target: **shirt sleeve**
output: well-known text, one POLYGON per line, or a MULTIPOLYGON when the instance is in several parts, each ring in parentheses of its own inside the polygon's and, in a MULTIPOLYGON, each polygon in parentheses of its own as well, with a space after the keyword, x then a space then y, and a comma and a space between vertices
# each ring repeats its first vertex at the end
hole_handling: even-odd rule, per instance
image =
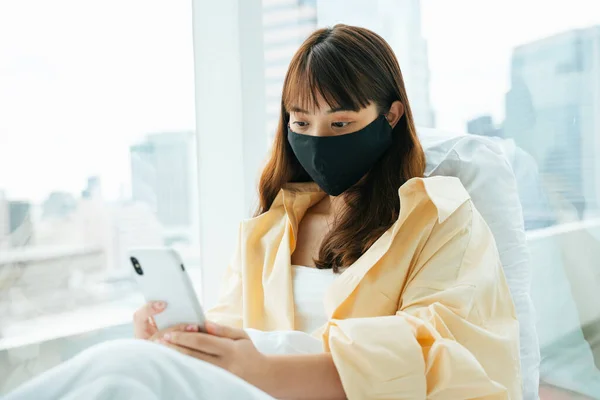
POLYGON ((505 280, 492 234, 479 214, 468 200, 442 223, 436 222, 426 243, 412 266, 395 315, 330 321, 324 335, 326 346, 331 353, 349 399, 520 399, 522 395, 519 373, 518 325, 508 287, 505 280))
POLYGON ((221 285, 219 293, 219 297, 215 306, 206 312, 207 320, 220 324, 238 328, 243 328, 243 287, 240 267, 241 263, 240 239, 239 234, 234 254, 229 264, 226 269, 221 285))

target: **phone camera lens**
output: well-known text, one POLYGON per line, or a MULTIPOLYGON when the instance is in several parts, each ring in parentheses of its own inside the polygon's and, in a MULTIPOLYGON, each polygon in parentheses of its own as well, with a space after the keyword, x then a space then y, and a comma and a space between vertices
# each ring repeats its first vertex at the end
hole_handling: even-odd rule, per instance
POLYGON ((139 262, 135 257, 130 257, 130 260, 132 264, 134 269, 138 275, 143 275, 143 271, 139 262))

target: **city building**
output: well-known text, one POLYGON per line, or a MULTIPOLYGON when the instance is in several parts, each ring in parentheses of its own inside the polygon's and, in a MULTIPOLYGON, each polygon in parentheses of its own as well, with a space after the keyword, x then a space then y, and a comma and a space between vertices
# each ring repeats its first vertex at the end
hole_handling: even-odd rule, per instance
POLYGON ((165 245, 164 230, 157 218, 148 205, 139 202, 113 204, 109 209, 110 213, 109 225, 105 226, 109 229, 107 237, 111 240, 104 245, 109 264, 108 269, 130 269, 129 252, 132 248, 141 247, 160 247, 165 245))
POLYGON ((90 176, 87 180, 87 184, 86 188, 82 192, 82 198, 102 198, 102 188, 101 181, 100 177, 96 176, 90 176))
POLYGON ((63 218, 44 218, 36 224, 35 245, 30 250, 61 248, 67 246, 74 249, 81 248, 90 248, 99 249, 104 254, 104 264, 100 270, 105 271, 125 270, 129 266, 127 255, 130 249, 136 247, 159 247, 164 245, 164 230, 154 211, 146 203, 129 201, 111 203, 98 199, 81 198, 77 203, 76 209, 63 218))
POLYGON ((0 250, 9 246, 9 223, 8 204, 8 200, 4 191, 0 190, 0 250))
POLYGON ((467 123, 467 132, 471 134, 482 136, 493 137, 502 137, 502 130, 494 124, 492 116, 488 115, 483 115, 470 120, 467 123))
POLYGON ((424 127, 435 127, 435 118, 433 109, 430 99, 430 75, 427 42, 423 36, 421 25, 421 11, 420 0, 375 0, 371 1, 357 0, 319 0, 317 4, 318 27, 332 26, 338 23, 361 26, 369 29, 381 35, 390 45, 399 61, 416 125, 424 127))
MULTIPOLYGON (((193 132, 175 132, 148 135, 142 143, 131 146, 130 150, 132 179, 132 200, 147 204, 157 217, 163 227, 169 231, 169 236, 180 238, 186 241, 193 241, 195 216, 195 209, 197 205, 197 194, 195 144, 195 136, 193 132)), ((174 239, 165 238, 168 242, 174 239)))
POLYGON ((540 168, 540 172, 548 189, 559 203, 574 209, 577 218, 584 218, 597 213, 599 208, 600 186, 598 182, 600 178, 600 25, 590 28, 573 30, 519 46, 513 53, 511 63, 511 87, 506 96, 506 119, 503 125, 504 136, 514 139, 518 146, 533 156, 540 168))
POLYGON ((13 247, 19 247, 31 244, 33 240, 34 233, 33 232, 33 224, 31 218, 31 203, 24 201, 8 201, 8 216, 9 222, 8 227, 10 246, 13 247))
POLYGON ((291 59, 301 44, 317 27, 317 0, 263 0, 263 26, 264 36, 266 103, 266 122, 267 136, 270 144, 276 131, 281 107, 281 96, 284 79, 291 59))
POLYGON ((73 195, 69 193, 57 191, 53 191, 42 204, 42 218, 64 218, 75 210, 77 206, 77 202, 73 195))

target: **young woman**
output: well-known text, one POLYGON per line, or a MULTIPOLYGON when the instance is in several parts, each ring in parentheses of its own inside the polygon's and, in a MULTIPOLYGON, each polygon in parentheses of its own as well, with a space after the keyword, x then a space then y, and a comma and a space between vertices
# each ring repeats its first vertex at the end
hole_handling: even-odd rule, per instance
POLYGON ((209 315, 208 333, 199 333, 197 327, 180 325, 158 333, 151 318, 169 306, 162 303, 148 304, 134 315, 136 337, 147 341, 123 341, 96 346, 21 388, 10 399, 43 393, 50 397, 120 398, 351 399, 521 399, 517 321, 492 234, 457 178, 423 178, 425 160, 416 133, 398 62, 388 44, 379 36, 365 29, 337 24, 334 28, 317 30, 302 45, 291 62, 283 88, 280 121, 272 152, 259 183, 260 206, 254 218, 241 222, 235 256, 227 271, 221 298, 209 315), (260 351, 242 327, 268 331, 304 331, 319 339, 320 352, 268 355, 260 351))

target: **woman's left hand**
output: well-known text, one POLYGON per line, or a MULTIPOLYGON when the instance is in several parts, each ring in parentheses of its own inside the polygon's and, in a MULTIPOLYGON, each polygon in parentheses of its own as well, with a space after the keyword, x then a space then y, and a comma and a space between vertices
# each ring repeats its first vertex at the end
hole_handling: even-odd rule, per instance
POLYGON ((163 344, 180 352, 220 367, 232 373, 258 387, 262 386, 260 380, 264 378, 268 370, 268 357, 258 351, 244 330, 215 324, 207 321, 205 326, 207 333, 199 332, 197 325, 178 325, 156 333, 150 340, 163 344))

